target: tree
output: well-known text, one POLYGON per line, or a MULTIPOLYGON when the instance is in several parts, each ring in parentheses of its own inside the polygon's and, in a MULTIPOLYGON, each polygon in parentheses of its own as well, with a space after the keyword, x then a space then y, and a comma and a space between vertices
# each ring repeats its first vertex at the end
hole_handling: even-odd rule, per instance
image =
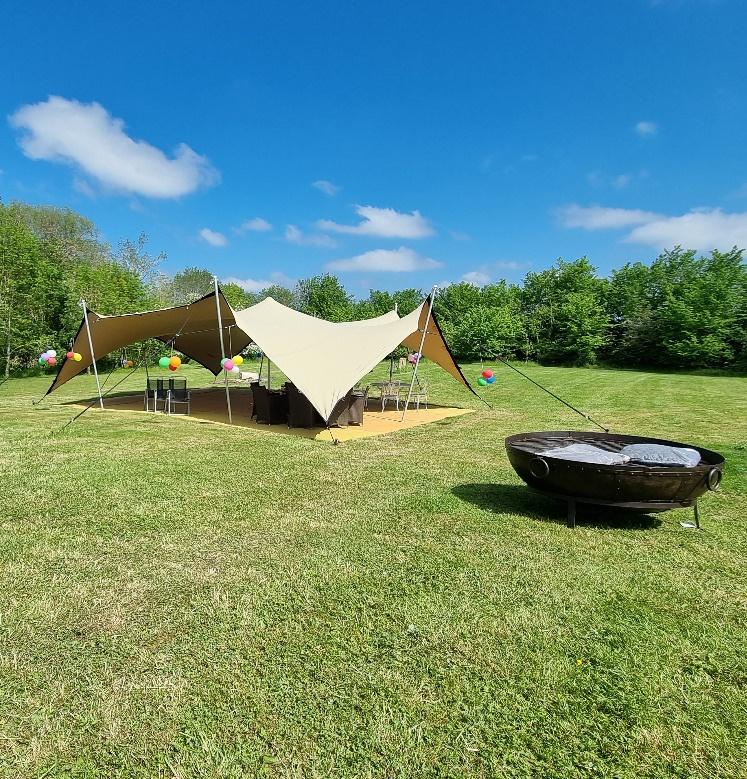
POLYGON ((298 281, 296 289, 296 300, 299 310, 310 315, 332 321, 350 321, 353 317, 354 308, 351 298, 342 286, 337 278, 329 274, 325 274, 298 281))
POLYGON ((606 283, 596 277, 595 269, 585 257, 573 262, 566 262, 559 259, 553 267, 541 272, 527 274, 521 294, 521 303, 530 342, 540 360, 552 363, 593 364, 606 341, 609 318, 604 304, 606 283))
POLYGON ((149 239, 145 233, 141 233, 135 242, 125 239, 119 242, 117 261, 140 278, 144 286, 151 286, 159 276, 158 267, 166 258, 166 253, 162 252, 154 257, 145 250, 149 239))
POLYGON ((193 302, 213 291, 214 287, 213 275, 207 269, 195 267, 188 267, 176 274, 171 281, 170 288, 171 297, 173 305, 181 305, 193 302))
POLYGON ((448 340, 450 348, 461 360, 484 360, 499 357, 507 358, 513 356, 521 346, 524 338, 523 325, 520 316, 508 306, 500 307, 477 307, 468 311, 456 322, 451 322, 448 340))

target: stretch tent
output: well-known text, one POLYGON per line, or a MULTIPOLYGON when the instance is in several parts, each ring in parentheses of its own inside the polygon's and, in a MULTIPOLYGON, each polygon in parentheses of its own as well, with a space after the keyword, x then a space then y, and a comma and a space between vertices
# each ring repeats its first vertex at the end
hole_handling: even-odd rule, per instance
MULTIPOLYGON (((158 339, 200 363, 217 375, 221 369, 220 362, 222 358, 217 316, 216 293, 211 293, 190 304, 147 312, 112 316, 101 315, 89 310, 87 316, 96 359, 100 359, 112 352, 150 338, 158 339)), ((81 354, 82 358, 80 362, 65 359, 47 393, 47 395, 92 365, 93 361, 84 319, 75 338, 72 350, 81 354)), ((237 354, 249 344, 251 339, 236 328, 233 310, 219 290, 218 301, 220 306, 225 348, 234 350, 230 354, 237 354)))
MULTIPOLYGON (((336 405, 356 383, 397 347, 403 345, 412 351, 420 351, 473 392, 446 345, 428 298, 413 312, 400 318, 395 310, 369 320, 335 323, 312 317, 285 306, 270 297, 244 310, 234 311, 219 290, 216 298, 220 307, 226 356, 237 354, 253 340, 263 352, 309 400, 325 421, 329 419, 336 405)), ((149 338, 156 338, 200 363, 217 375, 220 371, 222 358, 215 293, 211 293, 189 305, 127 315, 104 316, 88 310, 88 322, 96 360, 114 351, 149 338)), ((71 349, 83 355, 80 362, 64 360, 47 395, 93 364, 84 318, 71 349)))
POLYGON ((469 385, 449 351, 427 299, 412 313, 401 318, 394 311, 371 320, 335 323, 312 317, 285 306, 270 297, 257 304, 234 313, 236 324, 255 341, 265 354, 309 400, 324 420, 328 420, 335 406, 357 382, 398 346, 403 345, 413 351, 419 351, 424 328, 428 327, 422 349, 423 355, 435 362, 471 390, 469 385))

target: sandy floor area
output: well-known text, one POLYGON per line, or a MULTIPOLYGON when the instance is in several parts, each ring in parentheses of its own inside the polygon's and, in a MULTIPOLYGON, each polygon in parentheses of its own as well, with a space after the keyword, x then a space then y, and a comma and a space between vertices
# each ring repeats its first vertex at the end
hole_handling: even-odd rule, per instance
MULTIPOLYGON (((331 428, 333 436, 340 441, 376 436, 419 426, 447 418, 472 413, 469 409, 433 406, 418 409, 410 408, 402 423, 402 404, 399 412, 390 406, 382 412, 373 399, 364 415, 363 425, 331 428)), ((285 425, 273 425, 259 424, 248 417, 249 405, 247 395, 250 389, 234 387, 230 389, 233 424, 267 432, 298 436, 326 441, 330 441, 330 432, 325 428, 290 428, 285 425)), ((180 419, 216 422, 220 424, 229 424, 224 387, 193 390, 191 396, 191 412, 189 416, 183 413, 173 415, 180 419)), ((105 398, 105 409, 153 414, 144 410, 142 393, 105 398)))

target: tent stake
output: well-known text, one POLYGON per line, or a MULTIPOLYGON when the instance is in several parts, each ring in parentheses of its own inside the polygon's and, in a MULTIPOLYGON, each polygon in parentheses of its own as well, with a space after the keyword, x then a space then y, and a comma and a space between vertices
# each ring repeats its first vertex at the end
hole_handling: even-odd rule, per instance
MULTIPOLYGON (((218 324, 222 360, 226 358, 224 343, 222 324, 222 318, 220 308, 218 280, 216 276, 213 276, 218 324)), ((229 424, 232 424, 232 412, 227 372, 223 369, 229 424)))
POLYGON ((437 293, 437 286, 434 284, 429 300, 429 305, 428 312, 424 326, 420 343, 418 354, 418 358, 414 366, 413 374, 401 420, 403 423, 408 409, 417 375, 419 364, 422 357, 422 353, 434 302, 435 297, 437 293))
POLYGON ((94 350, 91 331, 87 314, 87 306, 85 300, 81 298, 81 305, 83 309, 89 347, 91 354, 92 361, 99 398, 100 409, 104 409, 103 399, 101 389, 94 350))

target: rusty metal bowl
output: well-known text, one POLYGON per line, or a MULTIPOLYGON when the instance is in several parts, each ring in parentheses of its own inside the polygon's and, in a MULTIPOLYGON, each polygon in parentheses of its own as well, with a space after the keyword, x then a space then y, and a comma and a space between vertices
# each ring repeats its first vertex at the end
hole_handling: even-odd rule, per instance
POLYGON ((662 439, 597 432, 569 431, 524 432, 506 438, 505 443, 509 460, 515 471, 527 485, 541 492, 566 500, 569 507, 568 525, 575 525, 575 506, 577 502, 608 506, 620 509, 649 513, 659 512, 681 507, 694 506, 698 527, 697 499, 707 491, 718 489, 723 474, 724 458, 716 452, 703 448, 662 439), (632 463, 617 465, 605 465, 572 461, 545 456, 543 451, 575 443, 587 443, 616 453, 628 444, 647 443, 693 448, 701 454, 700 462, 696 467, 655 466, 632 463))

